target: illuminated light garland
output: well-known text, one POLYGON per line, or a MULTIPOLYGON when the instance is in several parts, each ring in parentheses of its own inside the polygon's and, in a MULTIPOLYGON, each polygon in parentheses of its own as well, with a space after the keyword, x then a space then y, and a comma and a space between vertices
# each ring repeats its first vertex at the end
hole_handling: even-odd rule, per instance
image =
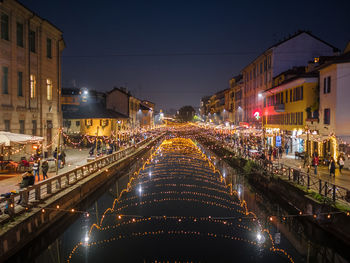
MULTIPOLYGON (((134 237, 154 236, 163 235, 190 235, 211 238, 215 238, 228 239, 228 240, 244 242, 250 245, 262 247, 267 248, 267 244, 258 244, 257 242, 253 241, 243 238, 231 235, 225 234, 219 234, 208 232, 204 233, 199 231, 183 230, 157 230, 155 231, 135 232, 129 233, 131 234, 125 235, 119 234, 118 236, 107 239, 91 242, 87 242, 84 246, 90 247, 99 245, 107 243, 114 241, 125 239, 129 239, 134 237)), ((273 246, 268 249, 273 252, 278 252, 282 254, 288 258, 290 262, 294 263, 294 260, 292 258, 285 250, 273 246)), ((75 254, 77 250, 84 243, 79 242, 73 249, 69 255, 67 262, 70 262, 71 259, 74 253, 75 254)))
MULTIPOLYGON (((140 179, 140 172, 145 170, 146 164, 150 164, 150 159, 152 160, 154 154, 152 154, 150 158, 145 163, 141 169, 131 177, 126 189, 121 192, 118 198, 117 197, 113 203, 112 208, 109 208, 103 213, 101 221, 99 225, 94 224, 90 229, 89 235, 94 227, 97 229, 101 230, 101 226, 107 212, 117 212, 124 208, 115 209, 116 204, 123 194, 132 191, 132 184, 137 178, 140 179)), ((209 167, 216 173, 220 176, 220 182, 226 183, 220 171, 216 169, 208 157, 207 159, 209 167)), ((112 241, 122 237, 120 234, 117 238, 115 237, 111 239, 102 241, 93 242, 85 245, 89 246, 99 244, 112 241)), ((245 201, 240 203, 244 211, 239 211, 245 215, 249 215, 249 214, 245 201)), ((176 233, 184 234, 188 234, 193 233, 190 231, 182 231, 168 231, 169 234, 176 233)), ((247 240, 237 237, 230 237, 234 240, 242 240, 252 244, 258 244, 253 241, 247 240)), ((164 233, 163 229, 158 231, 144 232, 143 235, 147 235, 147 233, 152 233, 152 235, 164 233)), ((269 249, 275 252, 281 252, 287 254, 284 250, 273 247, 269 249)), ((75 246, 70 255, 69 260, 73 254, 74 254, 77 248, 83 244, 81 241, 77 246, 75 246)), ((173 198, 172 200, 184 200, 199 201, 195 199, 184 198, 173 198)), ((213 237, 221 237, 220 234, 208 233, 208 236, 213 237)), ((226 187, 231 189, 231 195, 238 193, 232 190, 232 185, 226 185, 226 187)), ((139 236, 143 233, 139 232, 140 233, 131 233, 130 237, 131 236, 139 236)), ((172 193, 177 193, 180 191, 167 191, 163 193, 171 194, 172 193)), ((134 218, 131 221, 131 223, 136 223, 140 221, 134 218)), ((118 219, 119 219, 128 215, 117 215, 118 219)), ((225 225, 231 225, 226 221, 220 221, 225 225)), ((167 201, 172 199, 170 198, 164 198, 157 201, 167 200, 167 201)), ((216 220, 210 216, 205 219, 210 220, 216 220)), ((211 205, 215 205, 215 202, 206 202, 211 205)), ((146 203, 146 201, 136 202, 140 204, 146 203)), ((195 223, 198 219, 196 218, 191 218, 195 223)), ((188 191, 186 192, 190 194, 194 194, 194 192, 188 191)), ((161 218, 172 218, 170 217, 162 216, 161 218)), ((207 195, 209 198, 214 195, 207 195)), ((242 221, 243 216, 238 221, 242 221)), ((229 237, 229 235, 224 235, 224 237, 229 237)), ((292 258, 288 257, 292 263, 292 258)), ((229 207, 225 206, 226 209, 230 209, 229 207)), ((181 222, 182 218, 177 219, 181 222)), ((251 216, 247 218, 252 219, 251 216)), ((253 221, 256 220, 254 216, 253 221)), ((145 219, 139 219, 144 221, 145 219)), ((192 232, 194 233, 198 233, 200 232, 192 232)), ((157 202, 153 200, 152 202, 157 202)), ((222 205, 218 203, 219 206, 222 205)))

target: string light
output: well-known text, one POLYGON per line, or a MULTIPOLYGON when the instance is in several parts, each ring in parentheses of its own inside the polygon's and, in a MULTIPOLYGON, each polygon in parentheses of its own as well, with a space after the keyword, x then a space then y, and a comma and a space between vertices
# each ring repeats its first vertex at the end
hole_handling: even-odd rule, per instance
MULTIPOLYGON (((93 229, 103 231, 113 229, 114 226, 108 225, 102 225, 107 215, 117 213, 116 217, 120 220, 124 217, 132 217, 129 221, 122 220, 116 225, 123 226, 127 223, 134 223, 143 222, 151 220, 171 220, 176 219, 178 223, 182 223, 187 220, 194 222, 209 221, 232 227, 236 227, 252 231, 249 227, 245 225, 248 222, 254 222, 256 218, 255 214, 249 211, 244 200, 241 202, 237 196, 241 194, 232 189, 232 184, 227 185, 225 180, 226 174, 218 171, 210 159, 205 156, 191 140, 186 139, 182 139, 177 142, 181 142, 184 147, 180 147, 175 143, 165 140, 151 155, 151 156, 144 164, 130 179, 126 187, 113 202, 112 207, 106 209, 102 216, 99 224, 93 224, 90 229, 88 236, 90 236, 93 229), (140 207, 142 205, 170 201, 178 201, 199 202, 212 206, 222 207, 227 210, 234 210, 240 213, 240 217, 235 216, 222 218, 214 217, 210 215, 206 217, 189 217, 153 216, 145 217, 141 215, 131 215, 121 214, 119 213, 127 207, 134 206, 140 207), (198 170, 201 171, 200 166, 207 165, 207 172, 211 171, 210 175, 205 173, 204 171, 197 175, 197 172, 187 173, 182 168, 183 177, 190 176, 192 180, 200 180, 212 186, 200 186, 188 184, 157 183, 162 180, 166 180, 166 176, 161 174, 167 170, 161 170, 162 163, 155 163, 156 155, 159 154, 163 156, 162 158, 168 158, 170 151, 172 154, 177 153, 191 154, 192 158, 182 158, 179 160, 177 156, 166 160, 175 164, 175 160, 178 159, 176 165, 189 165, 193 166, 197 169, 194 163, 203 160, 206 162, 198 165, 198 170), (143 193, 150 183, 151 175, 153 184, 157 187, 182 185, 190 189, 194 188, 205 189, 212 189, 219 188, 214 191, 224 193, 226 188, 227 199, 223 197, 208 193, 204 193, 187 190, 175 191, 177 190, 159 191, 158 194, 166 196, 160 198, 152 197, 155 193, 143 193), (121 199, 126 193, 128 193, 138 185, 136 181, 141 182, 137 189, 141 197, 153 199, 149 200, 139 200, 127 204, 123 204, 127 201, 135 200, 135 197, 129 197, 121 199), (228 222, 228 220, 237 220, 242 223, 232 222, 228 222), (151 174, 149 168, 151 164, 154 169, 151 174), (222 204, 218 202, 226 201, 229 205, 222 204), (231 207, 232 204, 238 205, 238 208, 231 207), (211 200, 200 200, 204 197, 211 200), (171 197, 171 195, 182 196, 180 197, 171 197), (193 198, 185 195, 197 197, 193 198), (161 154, 159 150, 163 150, 161 154)), ((259 236, 255 240, 251 240, 238 236, 228 234, 210 233, 202 233, 198 231, 180 230, 161 230, 141 232, 133 232, 128 235, 117 235, 108 239, 89 242, 90 239, 84 242, 89 247, 122 239, 150 235, 192 235, 205 236, 209 238, 225 238, 253 245, 260 245, 265 238, 263 233, 266 232, 270 239, 270 245, 264 244, 263 246, 274 252, 280 252, 284 254, 293 262, 292 258, 282 249, 275 248, 271 235, 267 229, 261 229, 259 236)), ((80 246, 85 244, 81 241, 73 249, 68 258, 68 262, 80 246)), ((169 180, 175 179, 180 171, 173 170, 174 175, 167 175, 169 180)))

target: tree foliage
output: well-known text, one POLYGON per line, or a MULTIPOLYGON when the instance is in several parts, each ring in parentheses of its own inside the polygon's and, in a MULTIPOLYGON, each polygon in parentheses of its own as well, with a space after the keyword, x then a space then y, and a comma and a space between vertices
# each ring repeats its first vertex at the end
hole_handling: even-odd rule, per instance
POLYGON ((192 121, 195 114, 195 109, 191 106, 187 105, 189 106, 184 106, 179 109, 178 114, 177 116, 180 121, 185 122, 192 121))

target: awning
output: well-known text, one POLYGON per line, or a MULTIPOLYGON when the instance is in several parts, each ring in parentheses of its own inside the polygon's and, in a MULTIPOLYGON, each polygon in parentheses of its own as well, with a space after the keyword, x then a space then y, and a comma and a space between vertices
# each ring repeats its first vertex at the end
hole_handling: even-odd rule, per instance
POLYGON ((43 141, 43 137, 29 135, 23 134, 19 134, 8 132, 0 131, 0 145, 2 144, 5 146, 9 146, 14 143, 20 144, 33 143, 37 143, 43 141))

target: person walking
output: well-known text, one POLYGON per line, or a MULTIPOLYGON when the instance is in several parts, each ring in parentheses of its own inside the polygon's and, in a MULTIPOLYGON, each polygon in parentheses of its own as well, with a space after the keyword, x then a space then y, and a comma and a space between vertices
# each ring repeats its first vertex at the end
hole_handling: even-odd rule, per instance
POLYGON ((317 175, 317 168, 319 164, 319 158, 316 154, 316 156, 314 156, 313 160, 314 170, 314 174, 317 175))
POLYGON ((34 177, 35 178, 37 174, 38 180, 36 181, 40 181, 39 168, 39 164, 38 160, 35 160, 33 165, 33 169, 34 177))
POLYGON ((281 145, 279 148, 279 158, 282 158, 283 150, 281 145))
POLYGON ((42 168, 43 176, 43 180, 48 179, 47 173, 49 168, 49 165, 47 160, 44 160, 41 166, 42 168))
POLYGON ((270 163, 271 162, 272 152, 273 154, 272 149, 270 145, 268 152, 269 158, 270 163))
POLYGON ((276 160, 277 158, 277 151, 275 146, 273 149, 273 159, 276 160))
POLYGON ((61 162, 62 169, 66 163, 66 155, 64 150, 62 148, 61 154, 61 158, 62 164, 61 162))
POLYGON ((335 176, 335 171, 336 167, 335 166, 335 162, 333 157, 331 157, 329 166, 330 176, 333 176, 331 175, 335 176))
POLYGON ((57 155, 58 151, 57 147, 56 147, 53 153, 53 157, 56 159, 57 159, 57 155))
POLYGON ((285 145, 286 156, 287 155, 288 155, 289 150, 289 146, 287 142, 285 145))
POLYGON ((343 158, 342 155, 339 159, 339 171, 341 175, 342 173, 342 168, 343 168, 345 163, 343 158))

